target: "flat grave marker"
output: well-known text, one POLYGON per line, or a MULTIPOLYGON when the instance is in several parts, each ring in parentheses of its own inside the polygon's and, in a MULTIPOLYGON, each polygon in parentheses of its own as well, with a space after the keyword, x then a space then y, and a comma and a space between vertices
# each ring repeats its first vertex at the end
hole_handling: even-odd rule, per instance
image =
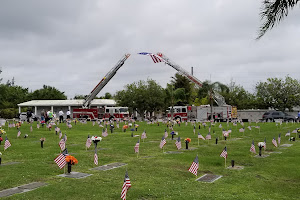
POLYGON ((294 144, 283 144, 279 147, 290 147, 294 144))
POLYGON ((113 169, 127 165, 126 163, 112 163, 110 164, 104 165, 90 169, 91 170, 96 170, 105 171, 113 169))
POLYGON ((212 183, 217 180, 221 178, 223 176, 219 175, 209 174, 204 174, 204 175, 197 179, 195 180, 201 182, 212 183))
POLYGON ((265 158, 269 156, 268 154, 264 154, 260 156, 258 155, 257 155, 253 157, 260 158, 265 158))
POLYGON ((79 179, 84 178, 85 178, 92 175, 92 174, 83 173, 77 172, 70 172, 72 173, 61 174, 56 176, 62 177, 73 178, 79 179))
POLYGON ((170 154, 180 154, 184 152, 176 151, 168 151, 163 153, 170 154))
POLYGON ((8 162, 6 163, 2 163, 0 166, 5 166, 9 165, 20 164, 20 162, 8 162))
POLYGON ((15 194, 27 192, 38 188, 43 186, 47 185, 47 183, 41 182, 33 182, 28 184, 27 184, 12 188, 0 191, 0 198, 3 197, 5 197, 10 196, 15 194))
POLYGON ((230 166, 226 168, 228 169, 235 170, 240 170, 244 169, 244 166, 239 166, 235 165, 234 167, 230 166))

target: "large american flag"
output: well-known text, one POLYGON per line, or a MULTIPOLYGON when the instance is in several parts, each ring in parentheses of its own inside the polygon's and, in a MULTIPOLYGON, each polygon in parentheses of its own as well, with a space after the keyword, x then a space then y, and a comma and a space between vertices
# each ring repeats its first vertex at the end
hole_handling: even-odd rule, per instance
POLYGON ((8 139, 6 135, 6 137, 4 146, 4 150, 5 150, 11 146, 11 144, 8 139))
POLYGON ((162 62, 162 59, 160 58, 156 55, 152 53, 142 52, 137 54, 146 55, 147 55, 151 57, 154 63, 162 62))
POLYGON ((89 134, 86 142, 86 147, 89 148, 90 148, 92 142, 90 137, 89 134))
POLYGON ((163 147, 166 143, 165 137, 163 136, 160 143, 160 148, 164 148, 163 147))
POLYGON ((193 174, 197 176, 197 173, 199 166, 198 154, 192 163, 189 169, 187 170, 189 171, 193 174))
POLYGON ((64 138, 60 140, 59 145, 62 152, 64 150, 66 145, 65 146, 65 142, 64 138))
POLYGON ((97 148, 95 148, 94 159, 94 164, 97 165, 98 165, 98 161, 97 148))
POLYGON ((206 135, 205 139, 210 140, 211 140, 211 136, 210 132, 206 135))
POLYGON ((227 148, 225 147, 221 153, 220 156, 221 157, 227 158, 228 154, 227 153, 227 148))
POLYGON ((126 200, 126 195, 128 190, 131 186, 131 183, 127 172, 126 170, 124 181, 122 188, 121 194, 121 198, 124 200, 126 200))
POLYGON ((254 142, 254 140, 253 140, 250 148, 250 152, 252 152, 256 154, 254 142))
POLYGON ((135 153, 138 153, 139 151, 140 141, 139 139, 134 148, 135 153))
POLYGON ((266 150, 266 138, 265 136, 264 143, 264 150, 266 150))
POLYGON ((141 139, 143 139, 147 138, 146 133, 145 131, 144 131, 141 136, 141 139))
POLYGON ((281 132, 278 137, 278 145, 280 145, 281 141, 281 132))
POLYGON ((181 149, 181 141, 180 136, 179 136, 176 141, 175 144, 178 150, 181 149))
POLYGON ((65 150, 54 159, 54 161, 58 166, 61 170, 66 164, 66 162, 65 158, 68 154, 68 152, 66 148, 65 150))
POLYGON ((205 139, 199 132, 198 134, 198 139, 202 139, 205 140, 205 139))
POLYGON ((275 147, 277 147, 277 140, 276 142, 275 137, 273 137, 272 142, 275 147))

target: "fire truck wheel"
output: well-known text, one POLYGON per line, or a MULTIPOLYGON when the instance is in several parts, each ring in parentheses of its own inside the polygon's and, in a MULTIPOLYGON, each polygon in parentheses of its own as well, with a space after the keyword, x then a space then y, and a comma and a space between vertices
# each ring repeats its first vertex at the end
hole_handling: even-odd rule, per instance
POLYGON ((115 120, 114 119, 114 117, 112 115, 109 119, 109 121, 115 120))

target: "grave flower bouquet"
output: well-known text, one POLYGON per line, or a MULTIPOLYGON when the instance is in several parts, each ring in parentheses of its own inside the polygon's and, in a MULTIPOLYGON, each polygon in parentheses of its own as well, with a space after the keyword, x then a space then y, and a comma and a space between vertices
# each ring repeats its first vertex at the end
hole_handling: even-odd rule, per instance
POLYGON ((67 161, 65 162, 72 164, 70 165, 74 165, 78 163, 78 161, 74 156, 68 155, 69 156, 66 156, 65 160, 67 161))
POLYGON ((7 132, 3 130, 5 129, 0 129, 0 135, 1 135, 6 133, 7 132))
POLYGON ((97 147, 97 143, 101 141, 103 139, 101 137, 97 136, 92 136, 91 140, 94 142, 95 146, 95 149, 97 147))
POLYGON ((185 141, 186 142, 190 143, 191 141, 191 139, 190 138, 186 138, 185 141))
POLYGON ((264 147, 265 145, 265 143, 263 142, 259 142, 258 145, 258 147, 264 147))

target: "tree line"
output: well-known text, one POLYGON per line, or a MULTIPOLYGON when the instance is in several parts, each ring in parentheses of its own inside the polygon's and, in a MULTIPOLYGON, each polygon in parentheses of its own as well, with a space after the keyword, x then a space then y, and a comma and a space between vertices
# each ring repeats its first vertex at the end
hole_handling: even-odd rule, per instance
MULTIPOLYGON (((198 89, 185 77, 177 73, 168 84, 164 88, 155 81, 151 79, 144 81, 140 81, 125 85, 123 90, 117 91, 114 95, 107 93, 103 96, 96 98, 108 99, 112 98, 116 100, 119 106, 127 106, 131 112, 136 111, 141 115, 145 112, 166 111, 169 107, 179 105, 193 105, 197 106, 202 105, 206 105, 211 103, 211 97, 210 92, 212 89, 220 94, 224 97, 227 104, 237 106, 238 109, 266 109, 270 108, 283 111, 286 110, 292 111, 293 108, 300 105, 300 81, 287 76, 283 79, 279 78, 269 78, 265 81, 256 83, 255 90, 253 93, 246 91, 243 87, 232 82, 228 85, 218 82, 204 81, 202 87, 198 89)), ((14 79, 8 81, 2 84, 0 76, 0 116, 7 118, 15 117, 18 113, 17 104, 32 100, 62 100, 67 99, 66 95, 54 87, 45 85, 40 89, 31 92, 26 88, 14 84, 14 79)), ((73 99, 84 99, 87 95, 76 95, 73 99)))

